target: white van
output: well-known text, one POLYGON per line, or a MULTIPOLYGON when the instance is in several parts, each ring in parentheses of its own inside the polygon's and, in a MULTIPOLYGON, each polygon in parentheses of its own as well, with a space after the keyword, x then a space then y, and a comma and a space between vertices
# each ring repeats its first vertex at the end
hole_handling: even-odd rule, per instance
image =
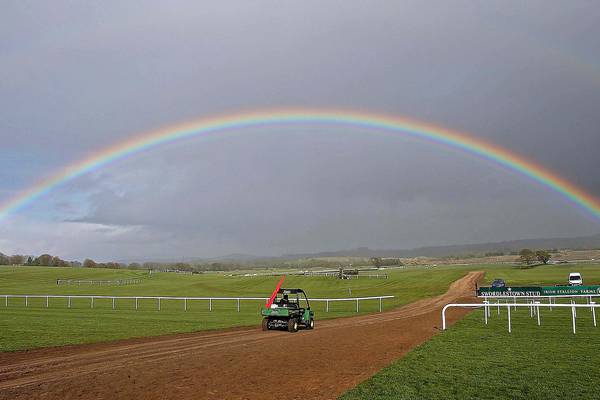
POLYGON ((580 273, 576 272, 573 272, 569 274, 569 277, 568 282, 570 286, 574 286, 583 285, 583 281, 580 273))

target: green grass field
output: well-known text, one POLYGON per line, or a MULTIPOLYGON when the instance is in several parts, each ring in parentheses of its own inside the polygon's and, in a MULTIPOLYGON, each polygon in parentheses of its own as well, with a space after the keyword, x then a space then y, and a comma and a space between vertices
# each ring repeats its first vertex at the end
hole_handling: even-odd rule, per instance
MULTIPOLYGON (((154 300, 141 300, 136 312, 134 300, 117 300, 116 310, 112 310, 112 300, 96 300, 92 310, 88 299, 73 299, 70 310, 65 299, 50 299, 49 308, 45 308, 45 299, 29 299, 29 306, 25 308, 24 299, 9 299, 8 308, 0 295, 0 352, 40 347, 91 342, 239 326, 257 326, 260 322, 259 309, 261 302, 242 302, 239 314, 234 301, 213 301, 213 312, 208 311, 208 301, 188 301, 188 310, 184 311, 182 301, 163 301, 159 312, 154 300)), ((229 296, 269 297, 279 277, 234 277, 221 274, 183 275, 171 273, 158 273, 150 275, 144 271, 27 267, 0 267, 0 294, 84 294, 126 296, 229 296), (141 284, 122 286, 56 286, 56 278, 107 280, 137 278, 142 280, 141 284)), ((306 290, 310 297, 320 298, 362 297, 372 295, 395 295, 396 299, 384 301, 384 309, 406 304, 419 298, 443 293, 451 282, 463 276, 470 267, 432 269, 409 268, 405 270, 389 270, 390 279, 341 280, 329 277, 311 277, 289 276, 284 283, 288 287, 300 287, 306 290)), ((330 303, 330 312, 325 312, 325 303, 313 303, 317 320, 355 315, 355 302, 330 303)), ((378 301, 365 301, 360 304, 361 313, 378 312, 378 301)))
MULTIPOLYGON (((212 313, 208 311, 208 301, 188 302, 188 311, 183 311, 183 301, 164 301, 159 312, 154 301, 140 301, 137 312, 134 301, 117 301, 117 310, 112 310, 111 300, 96 300, 92 310, 88 299, 74 300, 69 310, 65 299, 50 299, 50 308, 45 308, 45 299, 30 299, 27 309, 23 299, 10 299, 8 308, 0 296, 0 352, 59 345, 83 343, 239 326, 257 326, 260 322, 259 310, 260 302, 242 302, 239 314, 234 301, 214 301, 212 313)), ((0 267, 0 294, 84 294, 126 296, 251 296, 264 297, 269 295, 277 281, 278 277, 233 277, 222 274, 182 275, 170 273, 149 274, 144 271, 26 267, 0 267), (69 279, 116 279, 139 278, 143 283, 126 286, 56 286, 56 278, 69 279)), ((505 266, 452 266, 432 268, 409 268, 402 270, 389 270, 389 279, 338 280, 334 278, 289 276, 284 285, 288 287, 303 287, 311 297, 326 297, 333 298, 378 295, 395 295, 396 299, 384 301, 384 308, 396 307, 423 297, 433 296, 445 292, 449 284, 471 270, 487 270, 486 279, 505 278, 509 283, 530 284, 564 282, 569 271, 576 270, 581 272, 586 280, 600 282, 600 269, 596 266, 585 265, 577 266, 569 265, 547 266, 523 270, 505 266)), ((329 314, 325 312, 325 305, 321 302, 312 304, 316 312, 317 323, 321 319, 355 315, 355 303, 331 303, 329 314)), ((378 301, 361 302, 361 313, 378 312, 378 301)))
MULTIPOLYGON (((542 325, 538 327, 536 318, 532 319, 527 308, 521 308, 511 313, 513 331, 508 334, 506 309, 502 308, 500 317, 494 307, 487 327, 483 322, 483 310, 476 310, 445 332, 438 335, 340 398, 344 400, 371 399, 562 399, 569 398, 600 399, 600 363, 596 360, 600 346, 600 327, 594 328, 590 310, 578 309, 577 334, 572 334, 570 309, 542 309, 540 313, 542 325)), ((503 277, 510 283, 520 284, 553 283, 564 281, 567 272, 576 270, 582 273, 587 283, 600 283, 600 267, 596 265, 577 266, 565 265, 559 266, 538 267, 527 270, 507 269, 503 267, 488 268, 487 281, 492 277, 503 277)))

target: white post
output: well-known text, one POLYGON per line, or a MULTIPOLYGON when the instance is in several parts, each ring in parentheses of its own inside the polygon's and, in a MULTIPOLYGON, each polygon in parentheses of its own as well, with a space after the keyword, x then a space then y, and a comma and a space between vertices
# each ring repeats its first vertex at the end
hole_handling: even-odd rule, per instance
POLYGON ((162 310, 161 309, 161 299, 159 296, 158 301, 158 311, 162 310))
POLYGON ((574 335, 576 332, 576 328, 575 317, 576 319, 575 312, 575 307, 572 307, 572 325, 574 335))
POLYGON ((484 319, 486 326, 488 323, 488 305, 487 307, 488 300, 484 301, 484 319))
MULTIPOLYGON (((511 333, 511 312, 510 305, 507 305, 508 319, 508 332, 511 333)), ((516 310, 516 305, 515 308, 516 310)))
POLYGON ((596 323, 596 318, 595 307, 593 307, 596 303, 592 301, 590 304, 591 306, 592 304, 591 310, 592 308, 593 323, 595 328, 597 326, 596 323))
POLYGON ((184 301, 184 311, 187 311, 187 298, 185 298, 184 301))
POLYGON ((356 311, 358 314, 359 310, 359 301, 357 297, 356 302, 356 311))
POLYGON ((240 300, 238 297, 237 302, 237 312, 240 312, 240 300))
POLYGON ((513 299, 513 304, 515 304, 514 309, 516 312, 516 307, 517 309, 516 304, 516 296, 514 296, 513 299))
POLYGON ((25 306, 28 307, 28 296, 25 296, 25 306))
POLYGON ((552 310, 552 299, 553 298, 549 297, 549 308, 551 312, 552 310))
POLYGON ((68 308, 71 308, 71 296, 69 296, 68 299, 68 308))
POLYGON ((112 301, 112 308, 114 311, 115 307, 115 299, 113 296, 112 301))
POLYGON ((209 311, 212 311, 212 298, 209 298, 209 311))
POLYGON ((379 301, 379 312, 382 312, 382 299, 380 296, 379 301))
MULTIPOLYGON (((541 324, 540 317, 540 312, 539 307, 540 306, 536 305, 537 322, 538 326, 542 325, 541 324)), ((536 302, 536 304, 539 304, 539 302, 536 302)))
POLYGON ((497 314, 499 317, 500 313, 500 299, 497 299, 497 314))
POLYGON ((8 307, 8 295, 6 295, 5 298, 5 306, 8 307))
MULTIPOLYGON (((573 307, 573 312, 575 317, 577 317, 577 314, 576 309, 577 308, 573 307)), ((575 304, 575 302, 572 298, 571 303, 574 304, 575 304)))
POLYGON ((94 308, 94 298, 92 295, 91 300, 91 308, 94 308))
POLYGON ((138 299, 136 296, 135 301, 135 309, 138 310, 138 299))
POLYGON ((533 308, 531 304, 532 304, 532 302, 528 303, 530 304, 529 308, 530 312, 530 317, 533 318, 533 308))
POLYGON ((446 320, 445 313, 448 306, 444 306, 442 310, 442 330, 446 331, 446 320))
POLYGON ((46 308, 50 307, 49 306, 49 296, 46 296, 46 308))
POLYGON ((326 312, 329 312, 329 300, 326 300, 326 312))

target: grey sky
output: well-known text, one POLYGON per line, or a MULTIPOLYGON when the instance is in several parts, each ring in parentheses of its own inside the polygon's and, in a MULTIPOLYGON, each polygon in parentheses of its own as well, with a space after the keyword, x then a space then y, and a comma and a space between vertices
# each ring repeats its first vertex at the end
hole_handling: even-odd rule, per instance
MULTIPOLYGON (((64 165, 133 134, 200 117, 252 109, 293 106, 345 108, 408 116, 469 133, 522 153, 599 196, 600 97, 600 13, 592 2, 350 2, 51 2, 3 2, 0 31, 0 202, 64 165)), ((0 251, 36 253, 47 251, 73 258, 91 256, 100 259, 147 257, 212 256, 239 251, 263 255, 358 247, 393 248, 538 237, 582 235, 600 232, 600 223, 558 195, 514 173, 456 150, 391 135, 378 135, 355 128, 309 125, 245 130, 172 144, 132 157, 69 183, 0 224, 0 251)))

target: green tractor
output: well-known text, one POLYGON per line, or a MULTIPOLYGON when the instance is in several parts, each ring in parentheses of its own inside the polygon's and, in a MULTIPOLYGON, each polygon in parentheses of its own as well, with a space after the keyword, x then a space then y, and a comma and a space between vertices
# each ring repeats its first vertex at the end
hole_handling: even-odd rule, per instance
POLYGON ((269 307, 262 306, 261 315, 263 316, 262 327, 263 331, 274 329, 286 329, 290 332, 297 332, 300 326, 310 329, 314 329, 314 312, 311 311, 308 299, 305 293, 302 289, 285 289, 281 288, 277 292, 276 296, 269 307), (303 302, 307 304, 303 308, 303 302))

